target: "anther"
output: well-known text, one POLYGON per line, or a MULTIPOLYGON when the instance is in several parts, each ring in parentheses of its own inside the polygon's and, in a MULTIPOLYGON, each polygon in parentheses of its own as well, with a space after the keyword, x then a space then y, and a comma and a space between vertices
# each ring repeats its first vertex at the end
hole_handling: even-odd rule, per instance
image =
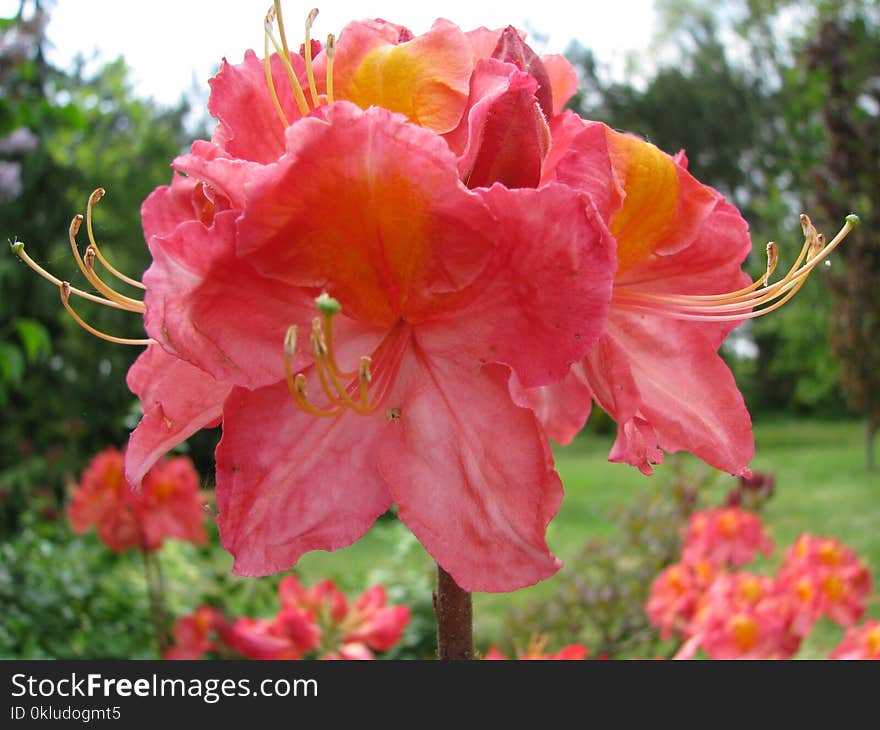
POLYGON ((767 263, 767 268, 763 278, 763 284, 765 287, 768 285, 770 276, 773 274, 778 264, 778 247, 776 243, 771 241, 766 245, 767 263))
POLYGON ((285 335, 284 342, 284 351, 287 356, 291 356, 295 353, 297 341, 297 335, 298 329, 296 325, 292 325, 288 329, 285 335))
POLYGON ((311 28, 319 12, 317 8, 313 8, 308 15, 305 24, 305 31, 304 54, 308 83, 313 107, 318 107, 318 97, 313 68, 311 46, 311 28))
POLYGON ((333 82, 333 66, 336 52, 335 45, 335 37, 331 32, 328 36, 325 48, 326 62, 326 92, 327 102, 330 104, 334 103, 333 82))

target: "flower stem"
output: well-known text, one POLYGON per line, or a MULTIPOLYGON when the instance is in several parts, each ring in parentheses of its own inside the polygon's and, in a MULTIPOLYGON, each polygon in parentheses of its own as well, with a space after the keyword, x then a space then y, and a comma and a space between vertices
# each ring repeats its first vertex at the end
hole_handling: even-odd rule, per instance
POLYGON ((438 565, 437 578, 437 586, 434 596, 434 604, 437 626, 437 654, 439 659, 444 660, 473 659, 473 627, 471 594, 461 589, 444 569, 438 565))

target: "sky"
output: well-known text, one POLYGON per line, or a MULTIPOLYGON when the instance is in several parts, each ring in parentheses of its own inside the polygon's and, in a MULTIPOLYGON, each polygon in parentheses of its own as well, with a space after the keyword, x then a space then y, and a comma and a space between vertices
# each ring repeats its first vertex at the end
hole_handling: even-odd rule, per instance
MULTIPOLYGON (((223 57, 237 63, 248 47, 263 51, 263 19, 271 0, 152 0, 145 2, 94 0, 58 0, 51 14, 48 35, 53 46, 48 60, 64 67, 79 51, 88 57, 96 50, 105 62, 123 54, 132 70, 136 93, 171 105, 192 88, 204 88, 223 57)), ((377 16, 408 27, 416 33, 427 31, 435 17, 446 17, 466 30, 484 25, 488 27, 515 26, 547 38, 532 44, 540 52, 562 53, 574 38, 595 51, 600 61, 622 70, 628 50, 647 48, 653 34, 653 0, 507 0, 503 2, 472 0, 449 0, 436 4, 396 0, 331 0, 317 6, 321 9, 312 35, 323 40, 330 31, 337 35, 348 21, 377 16)), ((301 40, 305 17, 312 6, 286 0, 282 6, 290 45, 301 40)), ((15 14, 19 0, 0 0, 0 16, 15 14)))

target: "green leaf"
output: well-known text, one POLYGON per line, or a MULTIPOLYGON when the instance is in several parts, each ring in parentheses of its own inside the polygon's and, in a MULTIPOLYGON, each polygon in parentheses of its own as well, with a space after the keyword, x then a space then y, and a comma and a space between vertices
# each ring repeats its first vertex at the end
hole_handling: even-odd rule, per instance
POLYGON ((28 362, 33 362, 42 355, 47 355, 51 353, 51 339, 48 331, 41 323, 36 320, 28 318, 16 318, 15 322, 15 326, 24 348, 28 362))
POLYGON ((24 371, 24 360, 18 347, 4 343, 0 345, 0 376, 3 381, 20 385, 24 371))

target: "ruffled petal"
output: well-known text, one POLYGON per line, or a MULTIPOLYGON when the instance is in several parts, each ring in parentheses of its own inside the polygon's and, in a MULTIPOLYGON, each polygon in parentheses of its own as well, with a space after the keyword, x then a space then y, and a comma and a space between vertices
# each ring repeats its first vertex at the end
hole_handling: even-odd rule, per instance
POLYGON ((510 190, 497 186, 481 193, 497 216, 499 249, 487 272, 474 288, 480 291, 465 307, 444 313, 424 326, 436 343, 447 341, 449 350, 456 350, 470 358, 472 368, 491 361, 510 365, 525 388, 543 385, 562 379, 572 364, 589 352, 604 330, 612 287, 614 259, 613 242, 588 199, 556 184, 539 189, 510 190))
MULTIPOLYGON (((264 64, 252 51, 247 50, 242 64, 233 65, 224 60, 217 75, 210 80, 211 94, 208 104, 209 111, 220 123, 213 140, 222 145, 231 156, 265 164, 274 161, 285 151, 285 126, 277 112, 267 83, 264 64)), ((273 54, 271 58, 272 76, 281 107, 289 124, 301 117, 294 100, 288 78, 280 58, 273 54)), ((291 54, 291 62, 299 77, 305 79, 304 60, 296 54, 291 54)))
POLYGON ((553 115, 557 115, 562 112, 566 104, 577 92, 579 81, 576 70, 564 56, 559 54, 548 54, 541 57, 545 69, 547 73, 552 93, 552 99, 553 103, 552 110, 553 115))
POLYGON ((218 214, 210 228, 195 220, 182 224, 166 237, 155 237, 151 243, 153 262, 144 276, 147 332, 169 350, 220 380, 252 388, 277 382, 283 378, 283 346, 286 330, 295 322, 306 328, 314 314, 314 303, 311 297, 278 281, 258 275, 246 259, 237 258, 234 251, 237 210, 218 214))
POLYGON ((575 363, 561 381, 549 385, 532 388, 524 388, 515 377, 511 377, 511 395, 518 405, 532 409, 548 436, 561 445, 568 445, 585 425, 590 414, 592 403, 592 391, 587 380, 581 363, 575 363))
POLYGON ((551 576, 562 566, 546 546, 545 532, 561 501, 562 488, 546 441, 531 410, 516 407, 508 393, 509 370, 502 367, 465 368, 447 358, 446 343, 417 335, 417 344, 401 372, 398 388, 388 401, 388 406, 398 409, 383 433, 379 447, 379 467, 398 505, 398 514, 429 552, 463 589, 471 591, 511 591, 551 576))
POLYGON ((365 111, 340 101, 313 118, 303 119, 289 137, 290 153, 277 164, 264 169, 249 187, 247 208, 239 224, 239 254, 265 274, 298 286, 323 288, 342 303, 344 311, 357 319, 389 326, 402 317, 415 322, 461 298, 459 293, 483 271, 494 247, 494 220, 479 196, 460 185, 453 154, 440 136, 404 121, 403 117, 375 107, 365 111))
POLYGON ((585 360, 585 369, 597 401, 619 423, 618 441, 614 450, 614 459, 633 463, 650 474, 650 464, 658 461, 657 446, 668 452, 689 451, 716 468, 735 474, 743 473, 754 453, 754 443, 749 415, 731 373, 716 351, 716 344, 687 323, 655 316, 632 315, 614 312, 609 320, 608 332, 600 348, 585 360))
POLYGON ((550 145, 550 130, 536 100, 538 85, 533 77, 516 69, 513 65, 492 59, 480 60, 471 78, 468 108, 458 128, 447 137, 455 150, 456 145, 465 147, 458 162, 461 178, 469 188, 488 187, 497 182, 509 188, 536 187, 540 179, 542 164, 550 145))
POLYGON ((376 448, 384 416, 369 418, 349 412, 327 419, 303 413, 291 400, 285 383, 252 391, 237 388, 231 393, 224 410, 224 433, 216 452, 218 521, 222 544, 235 558, 233 569, 238 575, 266 575, 292 567, 303 553, 318 549, 331 551, 347 546, 361 537, 393 501, 376 468, 376 448))
POLYGON ((376 106, 405 115, 409 121, 442 134, 451 130, 458 124, 465 106, 473 60, 471 46, 466 36, 456 25, 442 19, 436 21, 428 32, 404 42, 398 42, 399 28, 380 21, 351 23, 340 35, 334 69, 334 99, 352 101, 363 109, 376 106))
POLYGON ((125 454, 125 476, 130 485, 139 485, 144 475, 161 456, 202 428, 216 424, 222 415, 222 405, 231 388, 229 384, 218 381, 203 371, 167 353, 157 345, 151 345, 138 358, 129 370, 127 380, 128 388, 139 397, 144 415, 131 435, 125 454))

